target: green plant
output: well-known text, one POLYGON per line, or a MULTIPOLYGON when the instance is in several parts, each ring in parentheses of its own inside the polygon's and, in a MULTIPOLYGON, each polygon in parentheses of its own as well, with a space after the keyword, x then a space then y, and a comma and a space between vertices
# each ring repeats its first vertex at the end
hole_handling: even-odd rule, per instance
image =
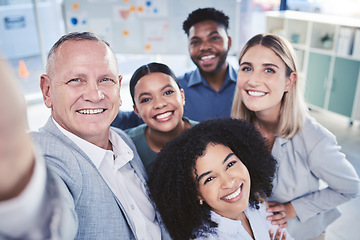
POLYGON ((325 35, 321 37, 321 42, 332 41, 334 36, 334 34, 332 34, 326 33, 325 35))

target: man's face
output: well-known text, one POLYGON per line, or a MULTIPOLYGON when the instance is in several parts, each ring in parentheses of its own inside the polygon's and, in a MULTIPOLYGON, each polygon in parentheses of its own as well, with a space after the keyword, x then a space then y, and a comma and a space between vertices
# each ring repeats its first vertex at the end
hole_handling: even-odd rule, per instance
POLYGON ((55 121, 65 129, 81 138, 101 147, 107 147, 101 145, 108 143, 109 128, 117 113, 121 104, 120 95, 120 85, 121 77, 118 76, 117 63, 114 55, 108 47, 103 43, 87 40, 74 41, 70 40, 61 45, 54 54, 53 68, 48 74, 41 77, 41 87, 46 106, 52 109, 52 116, 55 121))
POLYGON ((210 20, 205 20, 207 21, 200 22, 193 25, 189 30, 188 42, 190 55, 192 60, 195 64, 202 72, 207 73, 213 73, 218 71, 223 70, 227 67, 226 60, 228 51, 231 45, 231 38, 227 34, 225 28, 214 21, 210 20))

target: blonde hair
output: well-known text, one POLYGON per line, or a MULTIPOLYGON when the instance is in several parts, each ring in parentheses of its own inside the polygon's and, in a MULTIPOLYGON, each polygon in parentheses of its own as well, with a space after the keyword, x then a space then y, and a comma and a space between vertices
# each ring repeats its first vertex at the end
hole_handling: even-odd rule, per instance
MULTIPOLYGON (((291 89, 283 95, 279 118, 279 123, 275 132, 275 136, 279 136, 287 138, 292 138, 302 127, 304 123, 307 109, 303 96, 303 88, 301 79, 298 77, 291 89)), ((293 72, 297 72, 297 68, 294 50, 289 41, 282 37, 274 34, 258 34, 249 40, 245 45, 239 55, 239 63, 240 63, 245 53, 252 47, 256 45, 261 45, 274 51, 274 53, 282 59, 286 66, 286 75, 289 76, 293 72)), ((238 88, 236 88, 232 106, 231 117, 242 119, 252 122, 256 116, 253 111, 249 110, 244 104, 241 99, 238 88)))

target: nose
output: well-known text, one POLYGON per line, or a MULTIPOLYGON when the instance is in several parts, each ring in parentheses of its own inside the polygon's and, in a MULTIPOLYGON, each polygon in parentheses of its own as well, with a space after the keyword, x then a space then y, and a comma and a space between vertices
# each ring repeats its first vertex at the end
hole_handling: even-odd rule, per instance
POLYGON ((255 73, 257 72, 251 72, 253 73, 249 75, 248 84, 253 87, 254 87, 259 85, 261 80, 260 77, 261 77, 260 74, 255 73))
POLYGON ((86 85, 85 90, 83 94, 84 99, 88 101, 94 102, 98 102, 104 99, 104 94, 102 89, 100 88, 99 87, 97 83, 92 82, 88 82, 86 85))
POLYGON ((156 109, 160 109, 166 106, 167 104, 165 100, 165 99, 162 98, 162 97, 158 97, 154 99, 155 103, 154 101, 154 108, 156 109))
POLYGON ((221 188, 224 189, 228 189, 233 187, 235 183, 235 179, 231 176, 227 174, 226 173, 223 177, 222 175, 221 184, 221 188))
POLYGON ((213 47, 212 46, 209 42, 205 41, 203 41, 200 46, 200 50, 203 51, 209 50, 213 47))

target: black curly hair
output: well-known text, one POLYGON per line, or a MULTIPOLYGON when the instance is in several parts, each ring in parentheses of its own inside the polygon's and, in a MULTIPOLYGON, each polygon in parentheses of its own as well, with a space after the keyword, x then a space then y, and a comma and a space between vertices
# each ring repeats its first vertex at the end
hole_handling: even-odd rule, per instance
POLYGON ((150 173, 148 182, 150 190, 150 195, 155 203, 168 230, 172 238, 176 240, 181 239, 189 239, 201 236, 211 232, 216 232, 217 224, 210 219, 210 212, 211 208, 205 203, 200 206, 198 198, 198 184, 193 175, 195 168, 197 158, 201 156, 209 143, 220 144, 229 147, 248 169, 251 183, 249 205, 254 208, 259 208, 259 202, 270 195, 272 190, 272 182, 276 169, 276 161, 272 156, 262 136, 251 123, 243 120, 227 118, 225 119, 218 119, 206 120, 187 130, 181 135, 172 140, 162 149, 157 158, 150 173))
POLYGON ((196 10, 195 10, 189 14, 187 19, 183 22, 183 29, 187 35, 188 37, 189 35, 189 30, 194 24, 208 20, 210 20, 214 21, 220 25, 224 26, 226 32, 226 34, 229 26, 229 17, 226 15, 221 11, 214 8, 200 8, 196 10))

